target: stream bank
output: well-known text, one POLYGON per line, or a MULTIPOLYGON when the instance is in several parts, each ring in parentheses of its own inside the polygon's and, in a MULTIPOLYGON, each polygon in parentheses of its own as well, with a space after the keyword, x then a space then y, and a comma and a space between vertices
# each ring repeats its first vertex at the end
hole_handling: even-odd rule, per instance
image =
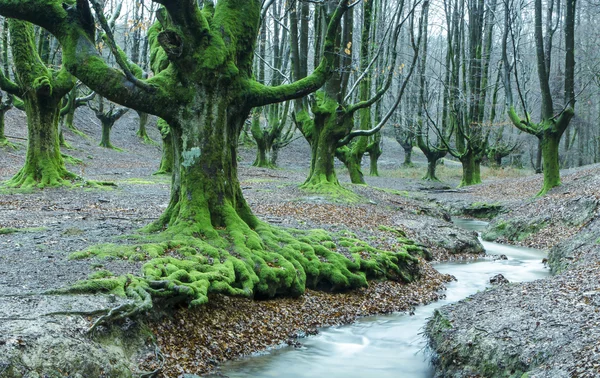
MULTIPOLYGON (((317 335, 300 341, 304 344, 298 348, 283 348, 234 361, 223 366, 221 373, 230 378, 278 376, 283 370, 288 378, 300 378, 328 376, 334 377, 359 378, 370 376, 385 378, 407 377, 414 378, 431 378, 434 373, 429 361, 429 355, 425 353, 426 341, 422 334, 423 326, 436 308, 459 300, 489 286, 491 277, 501 274, 511 281, 521 280, 528 281, 547 276, 548 272, 541 262, 545 253, 520 247, 503 246, 493 243, 483 243, 488 255, 504 255, 507 259, 493 258, 465 261, 458 261, 435 264, 435 269, 445 274, 450 274, 456 277, 456 281, 449 283, 437 302, 416 308, 410 315, 406 313, 398 313, 361 318, 354 324, 324 329, 317 335)), ((479 230, 486 223, 470 220, 457 220, 459 226, 479 230)))
POLYGON ((563 186, 554 189, 547 196, 524 202, 519 206, 495 219, 487 230, 488 235, 504 225, 520 225, 530 231, 512 239, 506 232, 500 239, 505 242, 542 247, 549 250, 548 262, 554 275, 548 278, 531 282, 503 285, 475 294, 460 302, 439 308, 426 327, 430 347, 435 354, 436 377, 452 378, 480 376, 488 378, 503 377, 523 378, 527 377, 578 378, 600 376, 600 222, 598 216, 598 165, 564 176, 563 186))

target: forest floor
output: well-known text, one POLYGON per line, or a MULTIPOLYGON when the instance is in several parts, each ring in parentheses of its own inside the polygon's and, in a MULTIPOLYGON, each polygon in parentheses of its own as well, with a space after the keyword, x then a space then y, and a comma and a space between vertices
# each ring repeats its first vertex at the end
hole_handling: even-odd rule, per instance
MULTIPOLYGON (((115 182, 116 186, 102 189, 83 187, 48 189, 26 193, 4 189, 0 195, 0 318, 15 322, 27 320, 14 314, 15 299, 34 294, 32 306, 46 318, 66 311, 42 309, 40 294, 48 290, 66 287, 100 270, 108 270, 116 274, 139 274, 141 263, 122 260, 68 260, 69 254, 99 243, 122 242, 122 238, 157 218, 168 204, 170 177, 152 175, 160 161, 159 134, 152 122, 147 128, 156 145, 143 143, 135 134, 138 119, 130 113, 113 127, 111 140, 122 152, 98 147, 101 125, 87 112, 77 112, 75 125, 89 137, 83 138, 67 130, 64 135, 73 148, 62 151, 82 160, 83 164, 69 165, 70 170, 86 179, 115 182)), ((310 162, 308 145, 300 138, 280 152, 279 169, 272 170, 251 167, 255 151, 250 147, 240 148, 240 180, 245 197, 256 214, 262 219, 280 227, 309 229, 322 228, 331 231, 348 229, 377 246, 384 247, 394 244, 394 237, 380 226, 399 229, 429 250, 436 261, 480 256, 481 247, 474 234, 455 228, 449 220, 448 211, 459 214, 491 207, 503 211, 529 206, 530 216, 544 212, 547 204, 531 200, 541 184, 541 177, 512 169, 484 170, 485 185, 456 190, 460 177, 459 164, 448 159, 439 171, 444 184, 419 181, 425 167, 423 157, 415 154, 415 168, 401 169, 403 151, 393 139, 385 138, 384 153, 380 161, 380 177, 365 176, 369 186, 350 185, 343 168, 337 173, 342 183, 365 199, 359 203, 342 203, 297 189, 307 175, 310 162)), ((309 291, 300 298, 259 301, 213 296, 207 305, 198 310, 179 309, 151 317, 145 323, 157 338, 144 340, 148 353, 137 353, 135 362, 145 371, 161 368, 164 377, 176 377, 183 373, 202 374, 215 368, 219 362, 281 344, 297 345, 296 335, 313 333, 317 327, 351 322, 360 316, 397 311, 409 311, 415 306, 437 300, 450 277, 439 274, 429 263, 423 262, 422 281, 408 285, 391 282, 374 282, 366 289, 350 293, 337 294, 309 291), (164 359, 158 359, 152 343, 157 345, 164 359)), ((7 117, 6 134, 21 146, 16 150, 0 149, 0 180, 6 180, 16 173, 24 161, 26 132, 23 113, 11 111, 7 117)), ((547 231, 554 239, 536 237, 536 232, 514 241, 501 235, 500 240, 547 248, 562 238, 575 234, 578 229, 567 222, 547 231)), ((0 328, 0 356, 4 348, 22 349, 21 341, 33 344, 43 331, 37 327, 26 336, 11 334, 14 330, 5 321, 0 328)), ((100 303, 87 310, 67 311, 69 315, 87 315, 82 319, 69 317, 71 337, 81 340, 95 313, 102 311, 100 303)), ((565 178, 566 183, 586 176, 585 170, 577 170, 565 178)), ((0 377, 5 362, 0 358, 0 377)), ((73 308, 86 307, 85 301, 73 308)))

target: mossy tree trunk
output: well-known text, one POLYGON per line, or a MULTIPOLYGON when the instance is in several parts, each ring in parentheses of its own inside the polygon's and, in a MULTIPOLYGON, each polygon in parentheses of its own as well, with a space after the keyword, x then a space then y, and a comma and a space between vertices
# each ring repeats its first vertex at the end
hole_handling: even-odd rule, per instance
POLYGON ((362 169, 362 158, 366 149, 361 148, 363 143, 366 141, 367 137, 362 137, 351 146, 343 146, 335 150, 336 157, 343 163, 348 171, 351 183, 364 185, 366 183, 362 169))
POLYGON ((101 140, 98 146, 102 147, 114 149, 115 147, 111 144, 110 140, 110 136, 111 130, 114 124, 114 123, 107 119, 101 121, 102 127, 101 125, 102 129, 101 140))
POLYGON ((138 122, 138 129, 136 133, 136 135, 140 138, 146 143, 153 143, 152 139, 148 136, 147 130, 146 128, 148 124, 149 120, 149 114, 145 112, 141 112, 137 111, 139 124, 138 122))
POLYGON ((157 122, 157 126, 161 134, 162 144, 162 149, 161 160, 159 170, 153 174, 171 174, 173 171, 174 154, 173 143, 173 135, 171 134, 169 125, 164 120, 159 118, 157 122))
POLYGON ((252 119, 251 133, 256 143, 257 154, 252 166, 266 168, 275 168, 271 165, 270 154, 273 145, 274 137, 271 129, 267 126, 263 128, 261 125, 261 119, 260 114, 262 113, 261 109, 256 109, 252 119))
POLYGON ((74 78, 64 69, 57 72, 47 68, 40 58, 33 42, 34 36, 33 25, 19 20, 10 20, 8 24, 10 29, 12 54, 17 77, 19 85, 13 84, 11 89, 14 94, 19 96, 23 101, 27 118, 28 136, 28 144, 25 163, 19 172, 5 184, 11 187, 41 187, 67 185, 77 176, 66 170, 60 151, 58 123, 61 99, 71 90, 75 84, 74 78))
POLYGON ((0 107, 0 146, 6 146, 11 145, 11 144, 6 137, 5 132, 5 118, 6 112, 11 108, 8 108, 0 107))
MULTIPOLYGON (((559 144, 562 137, 575 113, 574 108, 575 104, 574 77, 575 61, 574 57, 575 43, 574 39, 576 0, 570 0, 566 2, 565 19, 565 45, 564 96, 566 105, 563 111, 558 114, 554 114, 554 107, 549 80, 551 67, 549 63, 551 59, 552 43, 545 45, 543 31, 542 0, 534 0, 534 31, 537 67, 541 97, 541 122, 533 123, 528 114, 523 120, 518 116, 513 105, 509 107, 508 115, 514 126, 520 130, 533 135, 538 138, 543 159, 543 168, 544 182, 538 196, 546 194, 552 188, 560 185, 559 144)), ((551 38, 551 23, 547 23, 546 37, 551 38)), ((509 73, 505 66, 505 78, 509 73)), ((509 81, 505 79, 505 85, 509 81)))
POLYGON ((383 152, 382 147, 382 139, 380 131, 374 135, 370 138, 368 148, 367 146, 367 151, 369 155, 370 165, 370 173, 369 171, 370 176, 379 176, 378 167, 378 161, 383 152))
POLYGON ((89 104, 89 107, 94 111, 97 118, 101 121, 102 133, 101 140, 99 146, 102 147, 119 150, 119 149, 112 145, 110 139, 111 130, 115 123, 124 115, 129 111, 129 108, 115 108, 114 104, 111 103, 106 109, 105 105, 105 101, 103 97, 99 97, 96 105, 89 104))
POLYGON ((317 94, 317 99, 312 108, 313 116, 312 120, 307 113, 297 115, 296 122, 308 141, 311 147, 311 165, 309 175, 301 188, 317 192, 334 192, 342 189, 337 178, 334 166, 334 162, 338 140, 345 135, 348 127, 352 128, 352 116, 348 120, 343 113, 338 114, 336 111, 337 107, 337 102, 329 97, 324 93, 321 92, 317 94))
POLYGON ((479 184, 481 183, 480 168, 480 163, 477 159, 474 153, 470 152, 461 155, 460 160, 462 164, 462 176, 461 181, 459 187, 461 187, 479 184))

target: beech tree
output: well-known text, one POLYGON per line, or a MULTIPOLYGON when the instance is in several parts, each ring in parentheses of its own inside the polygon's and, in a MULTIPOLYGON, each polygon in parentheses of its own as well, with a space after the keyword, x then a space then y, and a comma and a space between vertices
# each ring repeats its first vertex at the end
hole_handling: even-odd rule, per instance
POLYGON ((313 73, 293 83, 272 87, 253 80, 252 66, 262 9, 260 0, 235 0, 203 1, 200 8, 196 0, 157 0, 162 6, 157 15, 158 20, 150 34, 154 33, 157 43, 152 64, 164 68, 150 79, 138 79, 115 45, 98 0, 90 0, 120 68, 113 68, 104 61, 95 48, 95 23, 87 0, 68 2, 60 0, 0 0, 0 15, 26 19, 48 29, 61 42, 65 67, 89 87, 108 99, 127 107, 159 116, 169 124, 173 143, 174 161, 170 202, 161 217, 145 229, 147 243, 129 246, 100 246, 81 253, 85 257, 98 253, 122 255, 124 249, 137 258, 148 260, 143 267, 143 277, 116 278, 83 284, 129 295, 142 301, 142 309, 151 306, 150 295, 170 297, 197 305, 207 302, 209 292, 245 296, 270 297, 277 295, 300 295, 307 286, 340 290, 367 285, 367 278, 374 277, 411 281, 418 275, 418 260, 408 253, 408 247, 393 251, 377 250, 360 241, 351 242, 347 236, 339 236, 338 242, 353 244, 353 261, 332 250, 333 236, 321 231, 289 233, 257 220, 244 198, 237 176, 237 144, 240 132, 252 108, 302 97, 320 88, 331 74, 334 59, 333 48, 337 28, 344 12, 350 6, 347 1, 325 1, 323 5, 328 17, 322 59, 313 73), (185 259, 179 259, 164 253, 174 249, 185 259), (362 257, 359 251, 369 251, 362 257))
POLYGON ((5 184, 10 187, 39 187, 69 185, 71 180, 76 179, 76 175, 67 170, 60 152, 58 120, 62 98, 75 86, 75 78, 64 68, 57 70, 47 67, 38 53, 34 40, 34 28, 32 24, 23 21, 11 19, 8 23, 13 62, 16 74, 16 83, 0 70, 0 87, 8 93, 21 99, 27 116, 28 142, 25 164, 17 174, 5 184))
POLYGON ((100 96, 98 96, 96 105, 91 103, 88 106, 95 112, 96 118, 100 120, 102 128, 102 134, 99 146, 107 148, 119 150, 119 149, 113 146, 110 140, 110 135, 112 128, 116 122, 131 109, 122 107, 118 108, 112 103, 109 103, 106 107, 105 99, 100 96))
MULTIPOLYGON (((410 20, 410 29, 413 34, 416 6, 409 9, 405 18, 401 18, 404 8, 404 3, 402 0, 398 5, 397 13, 393 16, 394 28, 390 35, 391 40, 388 59, 389 69, 386 73, 386 81, 371 97, 353 104, 348 103, 352 89, 348 87, 349 73, 344 69, 348 53, 342 50, 348 49, 353 23, 351 17, 345 18, 343 35, 336 43, 336 48, 342 51, 336 58, 335 64, 338 68, 327 82, 322 90, 317 92, 310 104, 310 112, 305 103, 297 103, 294 117, 297 125, 311 146, 311 166, 309 176, 301 187, 310 191, 338 194, 344 192, 338 181, 334 166, 334 156, 345 162, 354 183, 364 183, 359 159, 350 157, 356 150, 346 147, 354 138, 370 136, 379 131, 392 115, 401 100, 408 81, 413 71, 418 53, 418 43, 414 46, 415 50, 411 66, 398 89, 394 103, 378 124, 369 130, 362 129, 354 130, 354 117, 356 113, 371 106, 380 100, 390 87, 397 69, 396 64, 397 53, 396 44, 401 28, 405 21, 410 20)), ((360 79, 355 82, 354 88, 366 77, 366 70, 360 79)), ((427 6, 429 2, 424 2, 423 8, 427 6)), ((417 23, 419 31, 422 22, 417 23)), ((295 55, 293 46, 291 55, 295 55)), ((366 151, 361 147, 362 155, 366 151)))
MULTIPOLYGON (((575 96, 574 85, 575 59, 574 55, 575 45, 574 35, 576 0, 567 0, 565 12, 565 54, 564 77, 564 94, 565 104, 564 108, 555 114, 553 97, 549 82, 551 66, 551 43, 552 23, 547 21, 546 39, 544 35, 542 8, 542 0, 534 0, 534 15, 535 45, 537 68, 541 97, 541 120, 537 123, 533 122, 528 113, 524 119, 519 117, 512 101, 512 94, 506 96, 510 107, 508 113, 510 120, 520 130, 536 136, 540 141, 543 163, 543 172, 544 180, 543 185, 538 195, 544 195, 552 188, 560 185, 559 146, 561 138, 574 115, 575 96)), ((505 73, 505 86, 510 88, 509 75, 505 73)), ((547 14, 552 15, 552 10, 547 14)), ((505 38, 509 38, 505 33, 505 38)))

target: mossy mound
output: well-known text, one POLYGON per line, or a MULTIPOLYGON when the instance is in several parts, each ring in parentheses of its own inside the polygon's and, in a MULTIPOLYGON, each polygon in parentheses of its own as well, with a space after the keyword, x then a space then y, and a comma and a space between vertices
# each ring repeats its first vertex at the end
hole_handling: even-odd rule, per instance
POLYGON ((494 241, 500 238, 504 238, 510 241, 523 241, 528 237, 544 228, 548 225, 548 220, 544 218, 545 219, 535 219, 531 220, 521 219, 515 219, 499 220, 489 225, 485 232, 482 233, 482 239, 488 241, 494 241))
POLYGON ((411 282, 420 276, 419 259, 412 254, 419 255, 419 248, 413 243, 398 243, 396 251, 386 251, 375 248, 347 232, 331 234, 323 230, 299 231, 286 231, 261 223, 255 230, 247 231, 218 230, 218 236, 171 234, 166 231, 158 234, 140 236, 144 243, 133 245, 104 244, 70 255, 74 259, 96 257, 143 261, 141 277, 131 275, 114 277, 107 273, 76 284, 68 291, 75 292, 108 292, 121 296, 131 297, 147 303, 148 297, 161 298, 169 302, 184 302, 193 307, 208 302, 208 295, 214 293, 254 298, 271 298, 277 296, 299 296, 308 288, 333 291, 343 291, 368 286, 367 280, 375 279, 411 282))
POLYGON ((504 209, 502 205, 494 203, 488 203, 476 202, 467 207, 463 208, 462 212, 464 215, 480 219, 490 219, 494 218, 504 211, 504 209))

